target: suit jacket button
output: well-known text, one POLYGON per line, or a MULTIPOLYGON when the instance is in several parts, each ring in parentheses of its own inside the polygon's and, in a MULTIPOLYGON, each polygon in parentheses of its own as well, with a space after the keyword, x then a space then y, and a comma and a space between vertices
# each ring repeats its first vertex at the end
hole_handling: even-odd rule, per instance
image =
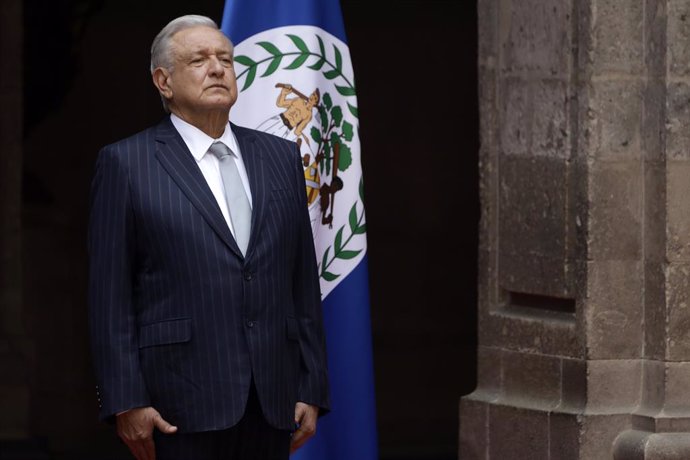
POLYGON ((244 274, 244 278, 247 282, 248 281, 252 280, 252 273, 249 271, 245 271, 244 274))
POLYGON ((250 320, 249 319, 246 323, 247 327, 251 328, 254 327, 254 322, 250 320))

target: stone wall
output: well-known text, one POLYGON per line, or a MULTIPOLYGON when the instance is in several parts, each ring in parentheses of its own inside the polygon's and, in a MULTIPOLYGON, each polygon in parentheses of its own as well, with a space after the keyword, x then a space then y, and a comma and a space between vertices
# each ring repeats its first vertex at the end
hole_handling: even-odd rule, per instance
POLYGON ((461 400, 460 459, 690 459, 690 201, 690 41, 690 3, 686 0, 479 0, 480 156, 482 219, 480 227, 479 334, 479 383, 476 392, 461 400))

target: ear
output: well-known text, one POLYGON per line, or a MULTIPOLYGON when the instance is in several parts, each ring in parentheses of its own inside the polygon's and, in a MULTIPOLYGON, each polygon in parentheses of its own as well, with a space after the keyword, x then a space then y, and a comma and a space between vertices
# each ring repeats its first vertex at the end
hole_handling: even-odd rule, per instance
POLYGON ((170 72, 166 69, 161 67, 157 67, 152 74, 153 83, 156 87, 161 95, 167 99, 171 99, 173 94, 172 89, 170 85, 170 72))

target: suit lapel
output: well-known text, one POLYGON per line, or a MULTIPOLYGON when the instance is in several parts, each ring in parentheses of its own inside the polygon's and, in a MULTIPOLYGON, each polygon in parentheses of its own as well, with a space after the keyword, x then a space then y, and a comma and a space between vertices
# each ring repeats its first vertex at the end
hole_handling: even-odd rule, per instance
POLYGON ((169 118, 167 118, 157 126, 156 139, 157 144, 156 157, 163 167, 179 187, 221 239, 240 259, 242 255, 225 220, 214 196, 193 157, 169 118))
POLYGON ((248 259, 252 255, 264 218, 267 196, 265 180, 265 165, 262 157, 262 153, 257 141, 256 135, 250 130, 232 124, 232 130, 237 140, 248 177, 252 196, 252 213, 251 232, 246 256, 248 259))

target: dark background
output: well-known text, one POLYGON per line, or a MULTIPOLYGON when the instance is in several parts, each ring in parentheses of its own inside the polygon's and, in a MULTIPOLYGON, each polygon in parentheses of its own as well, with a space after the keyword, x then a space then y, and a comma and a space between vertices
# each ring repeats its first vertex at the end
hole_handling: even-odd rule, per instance
MULTIPOLYGON (((476 6, 473 1, 412 0, 408 1, 341 1, 357 86, 367 216, 375 374, 380 450, 382 459, 456 459, 459 397, 475 387, 477 230, 479 213, 477 182, 478 136, 476 53, 476 6)), ((112 430, 96 422, 96 401, 87 338, 85 237, 89 183, 98 148, 154 124, 164 115, 148 71, 150 42, 163 25, 178 15, 196 13, 220 20, 223 1, 54 0, 50 2, 24 1, 24 76, 25 117, 23 215, 24 280, 27 323, 38 356, 32 374, 31 429, 37 443, 55 459, 107 459, 126 458, 112 430)))

